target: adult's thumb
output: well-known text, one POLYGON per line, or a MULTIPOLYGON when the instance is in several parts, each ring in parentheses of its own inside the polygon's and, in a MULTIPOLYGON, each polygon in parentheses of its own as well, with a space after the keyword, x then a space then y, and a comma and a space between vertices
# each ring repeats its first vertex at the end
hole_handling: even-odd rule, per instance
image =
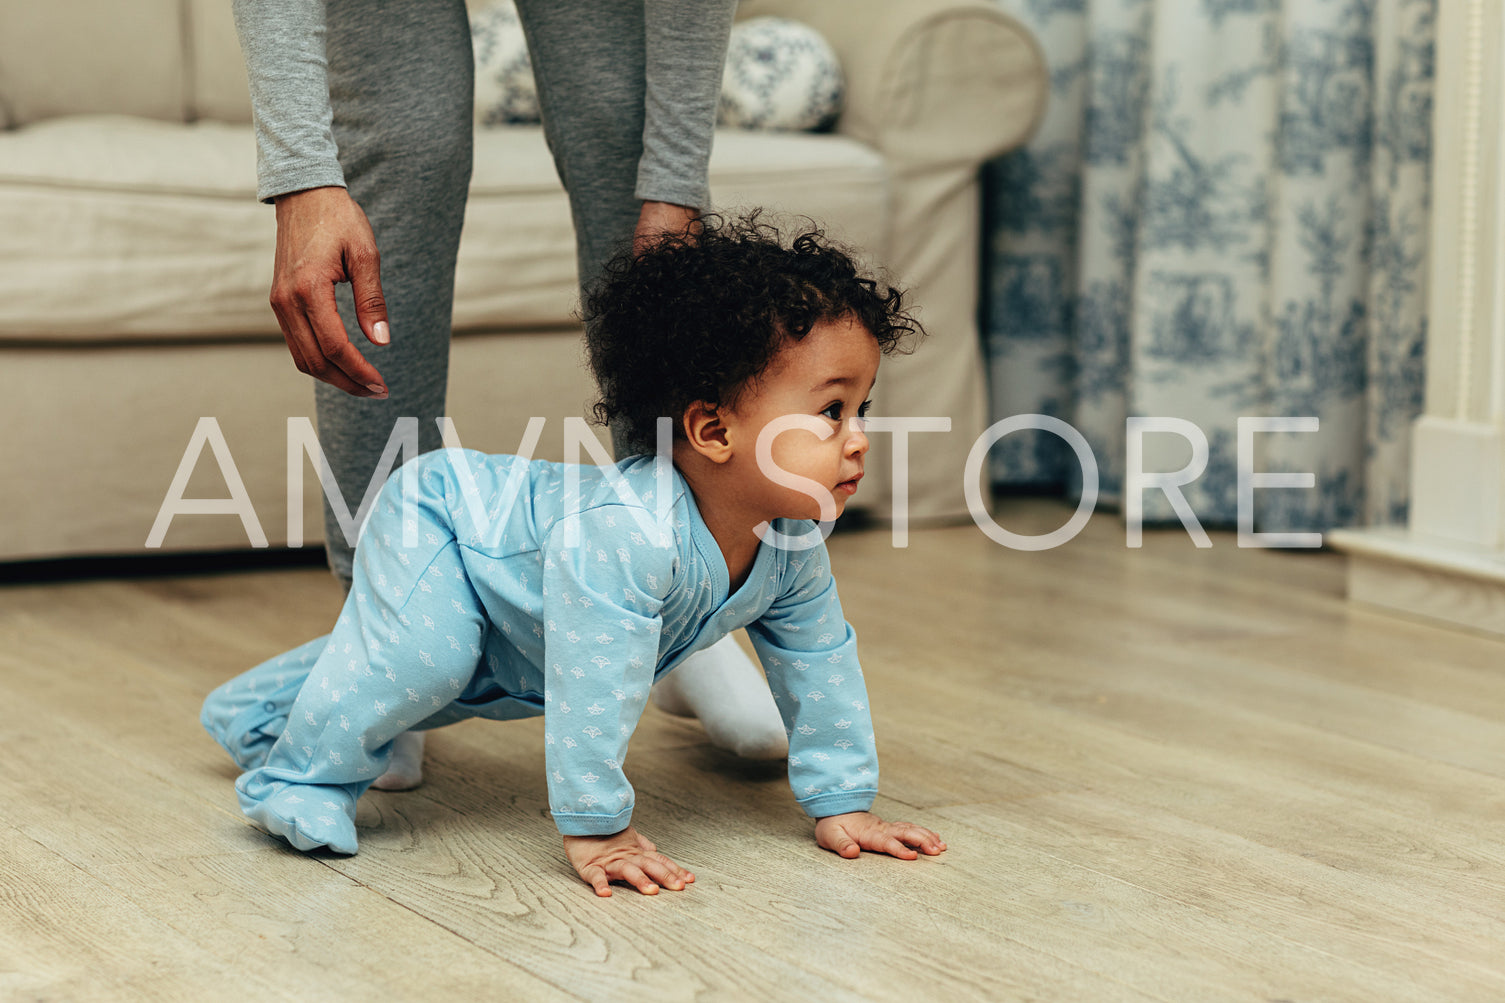
POLYGON ((385 300, 381 289, 379 255, 375 248, 351 251, 347 266, 350 277, 358 324, 369 340, 374 344, 387 345, 391 339, 385 300))

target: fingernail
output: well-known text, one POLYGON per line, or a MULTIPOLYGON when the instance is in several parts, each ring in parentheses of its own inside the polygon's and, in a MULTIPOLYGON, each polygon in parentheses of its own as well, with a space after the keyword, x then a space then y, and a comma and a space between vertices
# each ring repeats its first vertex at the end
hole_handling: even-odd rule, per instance
POLYGON ((373 399, 387 399, 389 395, 388 389, 380 384, 368 384, 367 387, 372 393, 373 399))
POLYGON ((378 321, 373 326, 373 336, 377 343, 384 345, 390 343, 390 332, 388 322, 384 321, 378 321))

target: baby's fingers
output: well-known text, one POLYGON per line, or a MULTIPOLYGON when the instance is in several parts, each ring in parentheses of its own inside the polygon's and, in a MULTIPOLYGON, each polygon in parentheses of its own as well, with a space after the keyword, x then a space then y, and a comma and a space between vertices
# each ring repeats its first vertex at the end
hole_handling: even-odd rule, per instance
POLYGON ((659 885, 645 873, 643 869, 634 863, 623 861, 615 869, 615 878, 631 885, 644 895, 656 895, 659 891, 659 885))
POLYGON ((655 854, 644 857, 641 863, 641 869, 662 886, 676 891, 683 890, 686 885, 695 880, 694 875, 661 854, 655 854))
POLYGON ((849 859, 859 856, 863 847, 853 839, 845 827, 839 823, 834 823, 829 819, 822 819, 816 826, 816 838, 818 845, 843 857, 849 859))
POLYGON ((661 852, 656 852, 650 855, 650 859, 660 862, 669 869, 671 873, 687 883, 695 882, 695 874, 661 852))
POLYGON ((889 831, 875 831, 865 835, 863 842, 863 848, 873 852, 881 852, 902 859, 911 860, 917 858, 917 853, 889 831))
POLYGON ((936 855, 947 849, 947 845, 938 834, 931 830, 909 823, 903 823, 895 827, 897 837, 905 844, 920 850, 930 855, 936 855))
POLYGON ((908 861, 917 858, 916 847, 932 856, 941 852, 947 847, 937 834, 922 827, 908 823, 889 823, 864 834, 863 848, 875 852, 882 852, 908 861))
POLYGON ((610 897, 612 893, 609 886, 609 879, 603 867, 593 864, 589 864, 579 869, 580 876, 593 887, 596 894, 601 897, 610 897))

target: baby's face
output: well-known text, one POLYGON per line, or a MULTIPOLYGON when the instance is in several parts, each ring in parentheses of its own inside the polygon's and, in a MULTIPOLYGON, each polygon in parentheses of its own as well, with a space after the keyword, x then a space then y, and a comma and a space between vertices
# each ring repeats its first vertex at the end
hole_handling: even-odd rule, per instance
POLYGON ((874 385, 881 355, 876 339, 853 318, 818 323, 804 338, 783 348, 764 372, 746 387, 733 412, 738 429, 738 472, 746 499, 771 516, 804 519, 830 517, 817 498, 829 498, 837 515, 856 491, 869 445, 860 420, 867 412, 867 396, 874 385), (764 436, 765 459, 758 463, 756 442, 764 436))

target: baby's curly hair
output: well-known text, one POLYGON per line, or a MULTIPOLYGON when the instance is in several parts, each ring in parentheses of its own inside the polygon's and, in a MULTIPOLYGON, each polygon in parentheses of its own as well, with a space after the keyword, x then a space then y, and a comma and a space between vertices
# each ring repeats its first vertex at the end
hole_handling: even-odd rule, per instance
POLYGON ((675 418, 675 436, 684 434, 678 419, 693 402, 732 407, 747 384, 766 368, 787 339, 801 340, 816 324, 852 317, 874 336, 883 354, 905 353, 924 331, 904 303, 904 293, 863 274, 849 250, 830 240, 807 218, 789 240, 757 210, 738 218, 707 213, 696 233, 665 238, 643 253, 622 252, 607 265, 603 278, 585 296, 582 309, 589 360, 601 393, 593 411, 601 423, 622 422, 631 441, 652 444, 659 415, 675 418))

